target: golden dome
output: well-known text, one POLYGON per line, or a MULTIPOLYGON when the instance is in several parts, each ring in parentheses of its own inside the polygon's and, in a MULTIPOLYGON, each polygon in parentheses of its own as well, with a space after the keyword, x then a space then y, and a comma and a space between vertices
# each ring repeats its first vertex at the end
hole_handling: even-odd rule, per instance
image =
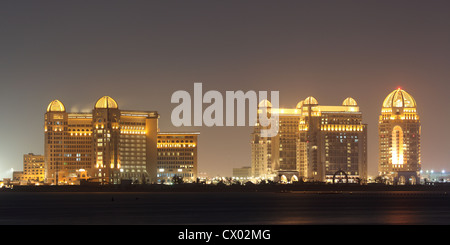
POLYGON ((303 107, 304 101, 303 100, 301 101, 297 104, 296 109, 301 109, 303 107))
POLYGON ((385 99, 383 103, 383 107, 403 107, 414 108, 416 107, 416 103, 413 97, 402 89, 398 88, 399 89, 395 90, 388 95, 385 99))
POLYGON ((118 109, 118 105, 116 101, 110 97, 108 96, 103 96, 97 101, 95 105, 95 109, 118 109))
POLYGON ((306 105, 318 105, 318 102, 314 97, 310 96, 305 99, 303 104, 306 105))
POLYGON ((345 106, 357 106, 357 105, 356 101, 352 98, 351 97, 347 97, 343 102, 342 105, 345 106))
POLYGON ((263 100, 258 104, 258 108, 259 107, 271 108, 272 106, 272 104, 266 99, 264 100, 263 100))
POLYGON ((58 100, 54 100, 51 102, 50 103, 47 108, 47 112, 65 112, 65 108, 63 104, 63 103, 58 100))

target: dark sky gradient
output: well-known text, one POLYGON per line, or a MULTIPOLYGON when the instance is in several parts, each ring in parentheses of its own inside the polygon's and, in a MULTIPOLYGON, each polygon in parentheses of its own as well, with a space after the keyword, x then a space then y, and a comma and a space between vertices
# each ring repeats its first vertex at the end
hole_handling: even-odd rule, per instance
POLYGON ((399 85, 416 99, 422 123, 422 161, 424 169, 450 169, 450 126, 449 92, 450 86, 450 1, 444 1, 241 1, 109 1, 0 1, 0 178, 11 177, 10 168, 22 169, 22 154, 30 152, 43 154, 43 116, 48 103, 54 99, 60 99, 70 111, 90 111, 99 97, 109 95, 116 99, 121 109, 156 110, 161 114, 160 123, 161 131, 200 131, 199 156, 199 171, 214 175, 231 176, 232 168, 250 165, 250 127, 197 127, 177 128, 171 125, 170 114, 175 105, 170 103, 171 94, 177 90, 193 91, 193 82, 203 82, 203 91, 250 90, 280 91, 280 106, 293 108, 299 101, 312 94, 323 105, 339 105, 348 95, 355 98, 364 114, 364 121, 369 124, 369 174, 376 175, 378 156, 377 121, 384 98, 399 85))

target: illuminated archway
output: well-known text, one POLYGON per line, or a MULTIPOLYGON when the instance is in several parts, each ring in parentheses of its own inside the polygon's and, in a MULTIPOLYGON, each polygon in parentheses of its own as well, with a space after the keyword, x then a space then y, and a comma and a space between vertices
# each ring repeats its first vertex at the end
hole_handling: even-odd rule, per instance
POLYGON ((294 174, 291 178, 291 182, 298 182, 298 177, 295 175, 294 174))
POLYGON ((288 181, 287 182, 287 177, 284 175, 282 175, 280 179, 280 182, 283 183, 287 183, 288 181))
POLYGON ((333 184, 337 182, 334 181, 336 181, 336 177, 338 177, 337 180, 338 178, 338 183, 348 183, 348 177, 347 173, 343 172, 345 171, 339 170, 335 172, 333 176, 333 184), (342 181, 345 179, 345 182, 342 181), (344 176, 344 178, 341 177, 344 176))
POLYGON ((405 185, 406 184, 406 180, 405 175, 404 177, 403 175, 399 177, 398 184, 401 185, 405 185))
POLYGON ((416 177, 414 176, 410 176, 409 180, 409 184, 412 185, 416 185, 417 183, 416 177))

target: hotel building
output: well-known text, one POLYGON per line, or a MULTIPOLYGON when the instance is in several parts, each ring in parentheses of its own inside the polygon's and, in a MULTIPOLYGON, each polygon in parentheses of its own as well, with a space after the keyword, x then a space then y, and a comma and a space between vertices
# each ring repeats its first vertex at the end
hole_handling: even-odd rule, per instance
POLYGON ((182 177, 184 182, 195 182, 197 179, 197 159, 198 137, 199 133, 166 133, 160 132, 157 137, 157 149, 158 153, 157 160, 157 181, 160 183, 171 183, 174 176, 182 177))
POLYGON ((301 179, 305 181, 336 182, 357 182, 366 181, 367 177, 367 125, 362 123, 362 115, 355 100, 351 98, 346 98, 341 106, 320 106, 314 97, 309 97, 298 103, 295 109, 279 108, 272 108, 269 101, 260 102, 259 107, 266 107, 270 113, 278 113, 279 119, 279 131, 277 136, 269 138, 261 137, 261 126, 257 123, 252 134, 252 172, 254 177, 267 178, 273 178, 283 182, 292 182, 301 179))
POLYGON ((399 88, 390 93, 384 100, 379 118, 379 175, 384 178, 387 183, 410 184, 416 184, 418 180, 420 169, 421 171, 420 146, 421 126, 415 100, 410 94, 399 88))
POLYGON ((85 176, 93 174, 92 163, 93 151, 92 136, 93 132, 92 125, 92 113, 67 113, 65 107, 59 100, 54 100, 48 106, 44 118, 45 123, 44 127, 45 137, 44 151, 45 159, 45 182, 52 184, 72 184, 78 181, 78 176, 85 176))
POLYGON ((261 137, 261 130, 266 128, 259 124, 259 116, 252 135, 252 176, 267 179, 271 179, 278 178, 282 176, 288 176, 292 178, 298 178, 298 169, 296 157, 296 144, 299 136, 298 131, 298 125, 301 115, 299 109, 292 109, 288 108, 280 109, 272 109, 271 102, 264 100, 259 103, 259 108, 258 113, 262 113, 262 108, 266 108, 269 116, 274 113, 278 114, 278 134, 273 137, 261 137))
MULTIPOLYGON (((67 112, 62 102, 55 100, 50 103, 45 114, 45 179, 48 184, 76 184, 83 179, 104 184, 118 184, 122 180, 130 180, 134 183, 153 183, 157 181, 157 175, 158 147, 157 143, 158 131, 158 113, 154 111, 121 110, 115 100, 108 96, 104 96, 97 101, 91 113, 73 113, 67 112)), ((195 149, 189 157, 184 155, 176 161, 177 170, 182 169, 181 175, 196 178, 197 168, 196 148, 197 142, 197 135, 179 135, 175 133, 161 137, 182 137, 184 141, 189 141, 189 149, 195 149)), ((178 156, 181 152, 177 149, 170 152, 178 156)), ((188 154, 184 150, 182 154, 188 154)))
POLYGON ((362 123, 362 114, 355 100, 349 97, 344 100, 341 106, 327 106, 319 105, 317 100, 313 97, 307 97, 301 105, 302 115, 299 125, 300 136, 298 142, 298 161, 300 169, 300 175, 310 181, 318 181, 333 182, 340 181, 354 183, 364 182, 367 181, 367 125, 362 123))
MULTIPOLYGON (((257 121, 251 136, 251 172, 253 177, 265 179, 273 179, 275 175, 275 169, 276 169, 274 161, 271 160, 275 158, 275 147, 272 143, 272 137, 262 137, 260 132, 266 128, 259 123, 259 115, 257 121)), ((258 108, 258 113, 261 113, 261 108, 267 108, 267 112, 270 113, 272 105, 268 100, 264 100, 259 103, 258 108)))

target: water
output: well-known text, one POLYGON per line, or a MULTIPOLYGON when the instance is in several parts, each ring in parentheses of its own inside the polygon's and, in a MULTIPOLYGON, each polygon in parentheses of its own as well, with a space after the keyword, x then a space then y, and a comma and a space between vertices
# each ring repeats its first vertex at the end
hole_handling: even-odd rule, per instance
POLYGON ((0 224, 5 225, 11 224, 78 225, 101 224, 126 225, 134 224, 167 225, 289 225, 312 224, 433 224, 446 225, 450 224, 450 197, 445 193, 407 192, 346 193, 314 193, 229 192, 152 193, 140 192, 130 193, 104 192, 100 193, 44 192, 1 192, 0 197, 0 224))

